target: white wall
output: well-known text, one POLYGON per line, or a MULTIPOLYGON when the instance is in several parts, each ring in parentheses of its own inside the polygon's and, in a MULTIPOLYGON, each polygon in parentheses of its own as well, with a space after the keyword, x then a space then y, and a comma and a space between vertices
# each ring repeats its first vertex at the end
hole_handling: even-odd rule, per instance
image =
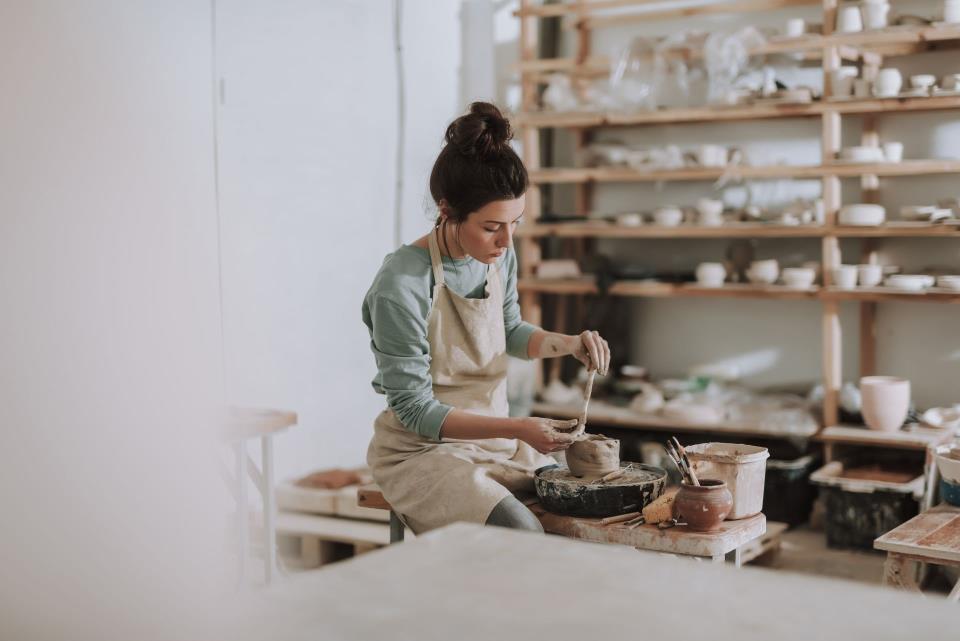
MULTIPOLYGON (((820 380, 820 305, 814 302, 686 300, 643 300, 633 303, 631 360, 649 367, 656 376, 681 376, 694 364, 741 358, 764 364, 746 379, 750 385, 776 385, 820 380)), ((914 381, 914 400, 921 407, 960 401, 956 382, 960 371, 960 340, 954 330, 960 322, 960 308, 951 304, 879 304, 877 327, 879 373, 907 376, 914 381)), ((800 119, 695 125, 671 125, 598 131, 596 141, 622 141, 639 146, 675 144, 691 149, 705 142, 743 147, 753 165, 780 162, 816 164, 819 160, 819 119, 800 119)), ((708 183, 643 184, 597 185, 594 190, 595 213, 604 214, 629 211, 650 211, 662 204, 692 205, 699 196, 716 195, 731 205, 743 204, 748 191, 736 186, 717 191, 708 183)), ((960 158, 960 122, 952 112, 893 115, 880 118, 881 140, 903 140, 907 158, 960 158)), ((658 268, 693 269, 699 261, 722 259, 728 242, 713 241, 636 242, 606 241, 597 246, 620 263, 634 263, 658 268)), ((592 54, 616 56, 634 35, 654 36, 695 29, 735 31, 745 25, 740 15, 719 16, 618 25, 594 32, 592 54)), ((940 266, 960 273, 960 249, 956 242, 933 239, 883 240, 879 249, 881 262, 902 266, 907 272, 940 266)), ((955 176, 882 179, 882 202, 894 213, 904 204, 922 204, 957 194, 955 176)), ((814 197, 819 194, 819 181, 768 181, 752 183, 753 202, 777 208, 797 196, 814 197)), ((778 258, 786 266, 820 258, 819 241, 763 240, 757 244, 758 257, 778 258)), ((848 302, 841 307, 844 338, 844 379, 858 378, 858 332, 857 305, 848 302)), ((905 75, 921 72, 946 73, 956 67, 956 53, 940 52, 892 59, 905 75)), ((813 22, 821 18, 817 6, 754 14, 756 25, 778 27, 790 16, 804 17, 813 22)), ((861 126, 857 118, 844 118, 844 144, 856 144, 861 126)), ((506 90, 514 57, 498 61, 500 91, 506 90)), ((859 242, 843 241, 844 262, 858 262, 859 242)), ((860 186, 853 180, 844 182, 844 202, 856 202, 860 186)), ((819 70, 802 70, 795 76, 807 83, 820 83, 819 70)), ((936 2, 911 3, 910 11, 936 13, 936 2)), ((498 21, 498 33, 509 34, 516 26, 498 21)), ((569 213, 573 201, 561 199, 560 213, 569 213)), ((558 163, 573 163, 571 156, 561 150, 558 163)), ((666 104, 678 104, 677 95, 667 96, 666 104)), ((514 1, 501 8, 505 14, 518 4, 514 1)), ((569 37, 562 45, 569 52, 574 42, 569 37)))
MULTIPOLYGON (((385 406, 369 385, 376 371, 367 331, 361 320, 361 301, 385 255, 394 249, 394 232, 397 126, 393 7, 389 1, 283 2, 224 0, 218 2, 217 67, 225 83, 225 102, 218 108, 221 207, 223 230, 225 326, 229 398, 237 403, 290 408, 299 413, 301 423, 277 440, 279 476, 288 478, 319 467, 363 465, 375 415, 385 406)), ((405 243, 424 234, 431 224, 424 203, 430 169, 450 120, 458 114, 460 47, 459 2, 432 3, 422 0, 403 3, 402 28, 406 108, 400 236, 405 243)))
POLYGON ((4 438, 0 468, 0 560, 5 578, 0 583, 0 636, 11 639, 174 638, 173 628, 185 621, 184 608, 208 586, 210 564, 219 559, 222 530, 207 480, 198 470, 210 467, 211 405, 219 400, 221 375, 213 169, 210 14, 208 4, 183 1, 47 2, 0 3, 0 307, 0 425, 4 438))

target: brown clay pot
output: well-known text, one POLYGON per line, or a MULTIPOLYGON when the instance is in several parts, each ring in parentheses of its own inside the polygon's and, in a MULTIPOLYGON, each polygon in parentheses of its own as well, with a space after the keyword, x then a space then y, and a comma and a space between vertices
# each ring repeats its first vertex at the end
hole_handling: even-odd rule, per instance
POLYGON ((701 486, 695 486, 684 483, 677 494, 674 505, 674 510, 681 521, 686 522, 691 530, 708 532, 719 529, 720 525, 731 511, 733 504, 733 498, 725 482, 712 479, 700 479, 701 486))
POLYGON ((571 474, 577 477, 601 477, 620 468, 620 441, 595 434, 590 434, 572 444, 566 451, 566 461, 571 474))

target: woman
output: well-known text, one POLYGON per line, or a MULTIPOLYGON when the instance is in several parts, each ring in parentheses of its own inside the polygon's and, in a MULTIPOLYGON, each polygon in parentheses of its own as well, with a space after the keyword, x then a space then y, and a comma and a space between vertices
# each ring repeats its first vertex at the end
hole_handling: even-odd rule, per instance
POLYGON ((512 493, 532 490, 535 469, 556 462, 545 454, 568 448, 576 422, 533 417, 509 419, 506 397, 507 354, 525 359, 570 355, 604 374, 610 360, 608 344, 596 332, 586 331, 578 336, 550 333, 521 321, 516 288, 517 263, 511 240, 524 210, 528 176, 522 162, 510 146, 511 126, 493 104, 473 103, 468 114, 457 119, 447 128, 445 145, 433 166, 429 190, 440 212, 432 232, 387 256, 363 302, 363 320, 369 329, 378 371, 372 386, 387 397, 388 408, 377 417, 367 460, 385 497, 403 521, 417 533, 460 520, 543 532, 538 520, 512 493))

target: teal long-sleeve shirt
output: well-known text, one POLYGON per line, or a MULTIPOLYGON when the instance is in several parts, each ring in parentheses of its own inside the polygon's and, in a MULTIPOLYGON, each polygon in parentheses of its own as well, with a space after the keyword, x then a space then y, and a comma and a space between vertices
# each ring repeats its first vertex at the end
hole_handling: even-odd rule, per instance
MULTIPOLYGON (((434 282, 428 249, 405 245, 386 257, 364 299, 362 310, 363 321, 368 328, 378 371, 372 382, 375 392, 386 395, 387 403, 407 429, 430 439, 439 440, 442 423, 452 408, 434 398, 430 373, 430 351, 427 335, 427 322, 432 303, 431 296, 434 282)), ((528 343, 536 327, 521 320, 516 286, 517 263, 514 249, 510 248, 494 267, 499 270, 504 289, 503 311, 507 353, 518 358, 527 358, 528 343)), ((461 259, 442 257, 446 286, 459 295, 468 298, 483 297, 487 266, 469 257, 461 259)))

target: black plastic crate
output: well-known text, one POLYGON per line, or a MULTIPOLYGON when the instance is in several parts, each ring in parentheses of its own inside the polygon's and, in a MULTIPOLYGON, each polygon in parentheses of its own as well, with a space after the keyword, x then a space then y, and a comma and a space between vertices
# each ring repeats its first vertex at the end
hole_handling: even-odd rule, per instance
POLYGON ((919 513, 919 504, 916 496, 922 491, 923 475, 904 483, 843 478, 839 476, 843 471, 843 465, 840 461, 830 463, 811 475, 811 481, 821 486, 820 492, 825 504, 825 528, 828 547, 836 548, 873 549, 873 543, 876 538, 900 525, 919 513))
POLYGON ((817 495, 817 490, 809 481, 811 473, 821 460, 813 454, 791 460, 768 459, 765 477, 763 511, 768 521, 777 521, 786 523, 791 527, 807 522, 817 495))

